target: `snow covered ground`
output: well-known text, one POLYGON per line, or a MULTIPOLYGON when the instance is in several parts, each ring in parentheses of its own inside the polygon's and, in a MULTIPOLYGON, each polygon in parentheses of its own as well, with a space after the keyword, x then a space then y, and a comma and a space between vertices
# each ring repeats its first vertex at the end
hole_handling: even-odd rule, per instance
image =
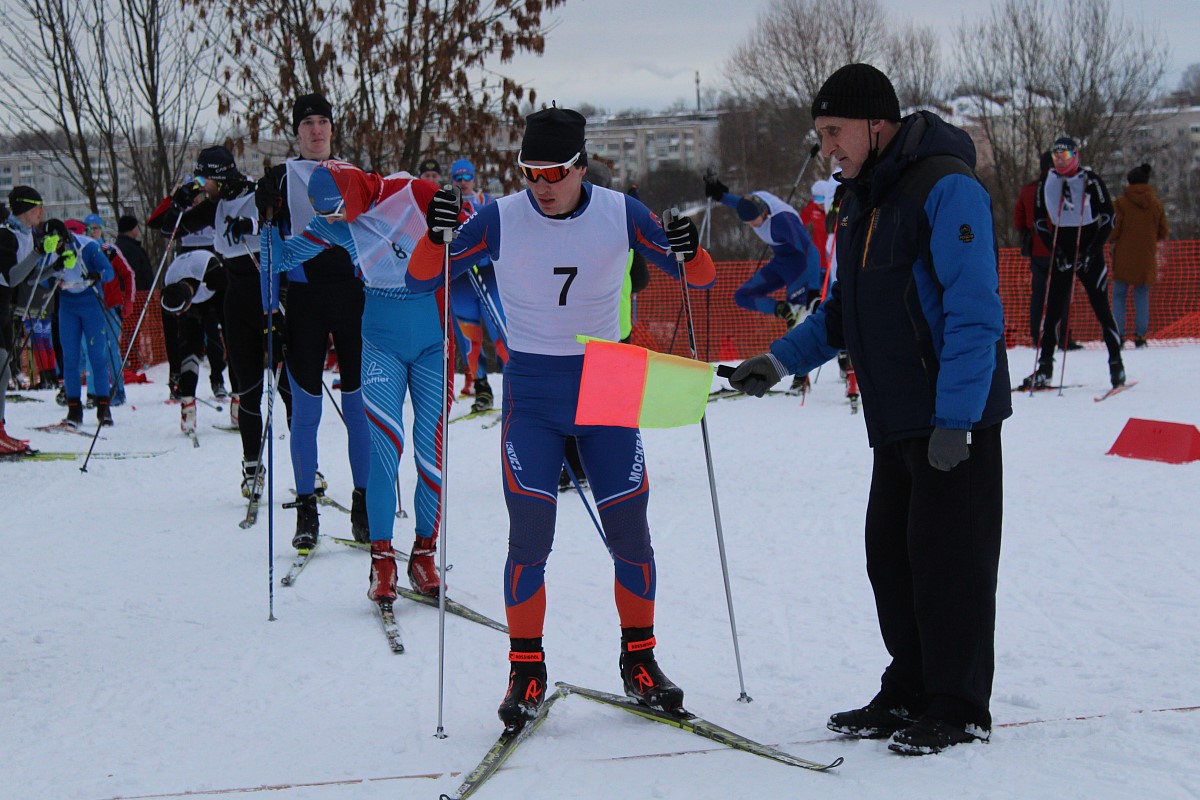
MULTIPOLYGON (((1200 795, 1200 711, 1159 711, 1200 706, 1200 528, 1195 513, 1200 462, 1179 466, 1104 455, 1130 416, 1200 424, 1200 346, 1128 351, 1127 371, 1138 387, 1100 404, 1091 399, 1108 386, 1104 351, 1090 349, 1070 354, 1066 394, 1014 395, 1015 415, 1005 424, 1006 516, 1000 579, 993 741, 918 760, 894 756, 883 742, 857 742, 828 735, 825 717, 870 699, 885 661, 863 562, 861 526, 871 464, 861 418, 850 414, 831 364, 804 405, 788 396, 711 403, 709 422, 747 690, 755 702, 741 704, 699 428, 644 432, 652 489, 650 512, 659 566, 659 659, 697 714, 812 760, 846 759, 832 773, 816 774, 773 763, 577 698, 567 698, 477 796, 481 798, 1194 798, 1200 795)), ((434 797, 454 790, 500 731, 495 711, 506 685, 505 635, 451 616, 446 622, 445 739, 437 739, 437 611, 404 601, 396 607, 408 651, 391 655, 366 595, 368 559, 359 551, 325 542, 293 588, 277 585, 289 561, 294 514, 280 509, 292 484, 286 439, 275 441, 274 616, 268 622, 268 515, 242 531, 237 436, 210 427, 226 415, 200 407, 202 447, 194 450, 178 432, 178 406, 164 404, 163 368, 151 384, 133 386, 97 451, 168 451, 152 459, 78 461, 0 464, 0 592, 0 796, 22 800, 199 797, 335 800, 434 797)), ((549 562, 546 646, 550 678, 620 692, 610 561, 576 495, 561 496, 556 551, 549 562)), ((503 620, 500 586, 507 523, 498 471, 500 429, 467 421, 451 426, 449 548, 451 596, 503 620)), ((42 391, 43 403, 9 405, 9 430, 45 450, 87 450, 84 438, 29 430, 61 418, 62 410, 42 391)), ((327 402, 320 457, 332 496, 348 504, 351 487, 341 425, 327 402)), ((347 536, 348 516, 322 507, 322 532, 347 536)), ((1014 382, 1033 368, 1030 350, 1010 352, 1014 382)), ((414 468, 406 456, 402 476, 409 507, 414 468)), ((412 520, 402 520, 396 541, 407 550, 412 520)))

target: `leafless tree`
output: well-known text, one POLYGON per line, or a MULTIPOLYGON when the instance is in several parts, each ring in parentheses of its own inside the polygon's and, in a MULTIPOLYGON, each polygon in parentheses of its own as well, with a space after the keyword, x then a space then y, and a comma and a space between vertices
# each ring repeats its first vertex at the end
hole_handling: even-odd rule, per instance
MULTIPOLYGON (((1113 158, 1138 124, 1137 117, 1152 106, 1165 67, 1166 53, 1158 35, 1145 27, 1113 13, 1109 0, 1081 0, 1068 4, 1054 4, 1041 0, 997 0, 988 19, 975 23, 965 23, 958 27, 956 57, 963 89, 975 98, 967 113, 977 121, 991 152, 982 172, 992 191, 998 219, 1007 219, 1021 185, 1036 176, 1038 154, 1064 133, 1073 136, 1083 148, 1085 160, 1101 174, 1118 169, 1113 158)), ((1006 237, 1009 226, 1000 226, 1006 237)))
POLYGON ((7 80, 0 82, 0 94, 10 130, 30 130, 39 148, 50 152, 64 178, 82 192, 93 210, 97 209, 100 192, 95 161, 95 131, 90 126, 87 93, 96 76, 90 49, 90 36, 94 21, 73 0, 12 0, 0 7, 0 26, 6 33, 0 37, 0 54, 6 63, 4 71, 7 80))
POLYGON ((200 127, 199 120, 212 103, 212 72, 206 33, 197 28, 178 0, 16 0, 0 9, 0 21, 9 34, 0 39, 0 53, 9 81, 0 85, 0 92, 10 129, 30 131, 24 138, 51 155, 64 179, 82 193, 91 209, 98 212, 102 201, 118 214, 129 207, 156 202, 180 176, 200 127), (128 168, 133 187, 121 183, 124 168, 128 168))
POLYGON ((944 94, 944 68, 940 57, 941 47, 937 33, 931 28, 917 26, 909 22, 896 29, 887 39, 884 70, 892 81, 902 108, 937 104, 944 94))
POLYGON ((566 0, 362 0, 332 4, 306 0, 191 0, 202 15, 220 16, 230 28, 219 109, 247 130, 252 141, 266 132, 291 132, 290 107, 295 95, 319 90, 332 102, 337 116, 335 150, 344 157, 382 171, 413 167, 429 149, 444 157, 468 154, 484 163, 499 161, 495 141, 502 132, 512 134, 521 128, 520 102, 535 103, 535 96, 523 86, 486 68, 494 57, 505 63, 518 51, 543 52, 545 32, 541 16, 566 0))
POLYGON ((1200 104, 1200 63, 1189 65, 1184 71, 1178 86, 1171 99, 1174 104, 1181 105, 1189 105, 1200 104))
POLYGON ((879 0, 772 0, 745 41, 736 48, 724 71, 734 96, 766 98, 807 108, 826 78, 844 64, 861 61, 879 63, 886 53, 881 45, 887 40, 886 19, 879 0))
POLYGON ((150 205, 166 195, 189 167, 196 141, 203 135, 202 116, 212 110, 215 101, 216 55, 208 23, 189 13, 181 0, 116 0, 120 13, 119 53, 115 61, 128 84, 110 87, 109 95, 116 98, 114 107, 132 176, 141 197, 150 205))

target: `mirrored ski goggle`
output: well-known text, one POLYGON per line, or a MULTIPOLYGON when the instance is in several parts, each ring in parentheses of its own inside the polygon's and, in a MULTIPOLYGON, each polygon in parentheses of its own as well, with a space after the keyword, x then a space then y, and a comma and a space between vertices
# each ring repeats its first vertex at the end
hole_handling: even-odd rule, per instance
POLYGON ((532 183, 540 179, 552 184, 559 182, 566 178, 571 168, 580 158, 583 153, 579 152, 568 161, 559 164, 539 166, 532 166, 522 161, 519 153, 517 163, 521 174, 532 183))
POLYGON ((1077 155, 1077 151, 1068 147, 1062 146, 1058 146, 1053 149, 1053 153, 1057 155, 1061 154, 1068 158, 1072 158, 1077 155))

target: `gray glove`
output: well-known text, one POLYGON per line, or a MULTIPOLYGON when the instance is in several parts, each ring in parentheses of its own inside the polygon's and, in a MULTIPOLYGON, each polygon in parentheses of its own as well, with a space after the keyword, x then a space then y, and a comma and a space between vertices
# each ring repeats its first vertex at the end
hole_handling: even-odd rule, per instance
POLYGON ((930 437, 928 449, 928 457, 930 465, 936 469, 943 471, 949 471, 965 460, 969 458, 969 445, 971 441, 970 430, 935 428, 930 437))
POLYGON ((729 382, 733 388, 742 391, 751 396, 761 397, 787 374, 786 369, 771 352, 749 358, 738 366, 728 378, 729 382))

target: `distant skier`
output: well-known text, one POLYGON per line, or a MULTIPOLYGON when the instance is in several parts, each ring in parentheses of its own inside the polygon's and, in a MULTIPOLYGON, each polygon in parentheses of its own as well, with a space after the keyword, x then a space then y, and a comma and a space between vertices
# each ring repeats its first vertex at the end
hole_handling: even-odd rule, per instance
POLYGON ((1048 296, 1042 326, 1038 369, 1023 381, 1020 389, 1045 388, 1052 378, 1059 323, 1069 312, 1072 289, 1077 275, 1099 324, 1108 353, 1111 386, 1116 388, 1124 384, 1126 379, 1121 352, 1121 342, 1108 300, 1108 270, 1104 254, 1104 246, 1112 229, 1114 217, 1112 199, 1103 180, 1089 168, 1081 166, 1079 146, 1070 136, 1063 136, 1056 140, 1052 149, 1053 169, 1048 172, 1036 197, 1035 228, 1044 243, 1053 250, 1048 296))

